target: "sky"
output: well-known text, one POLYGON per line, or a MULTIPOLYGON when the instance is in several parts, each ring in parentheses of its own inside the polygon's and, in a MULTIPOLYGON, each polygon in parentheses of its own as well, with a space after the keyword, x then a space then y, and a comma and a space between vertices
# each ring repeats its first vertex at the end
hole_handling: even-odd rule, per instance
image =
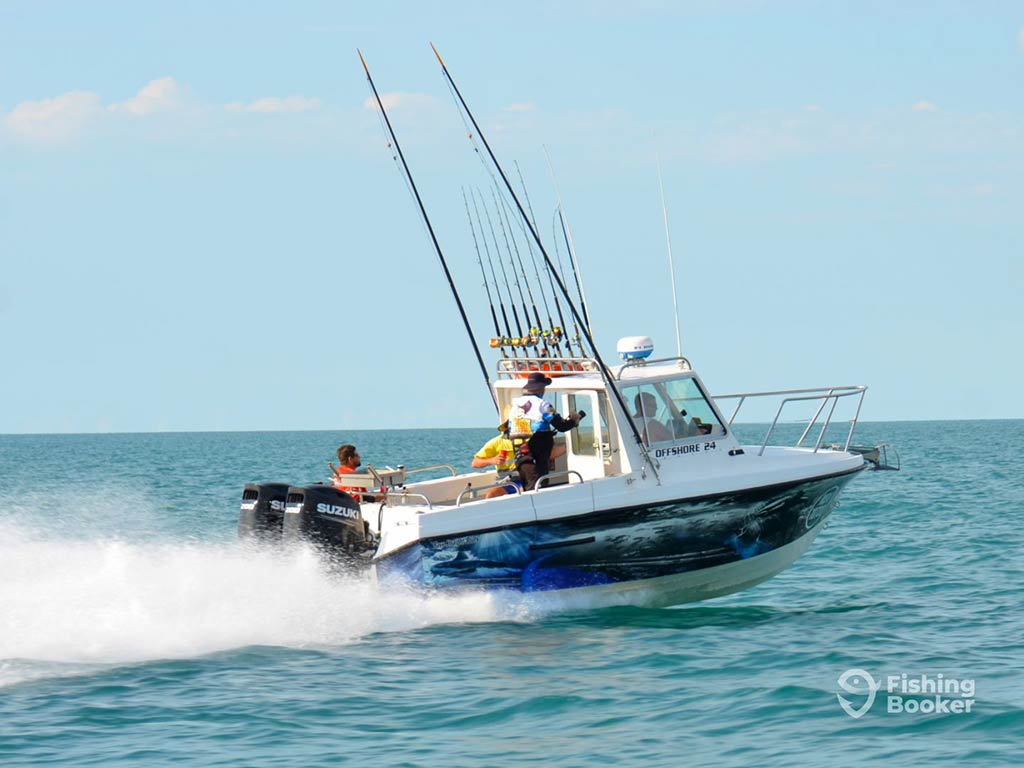
POLYGON ((355 50, 361 48, 385 103, 490 367, 490 318, 461 191, 491 188, 428 43, 434 42, 502 163, 522 170, 543 236, 549 240, 557 192, 544 154, 547 149, 574 239, 599 349, 610 360, 622 335, 651 335, 661 355, 675 353, 675 329, 658 171, 660 161, 676 271, 683 350, 712 393, 866 384, 862 420, 1023 418, 1020 398, 1024 229, 1024 6, 1017 2, 522 2, 513 4, 288 2, 0 2, 0 433, 399 428, 492 425, 493 406, 417 209, 389 151, 355 50))

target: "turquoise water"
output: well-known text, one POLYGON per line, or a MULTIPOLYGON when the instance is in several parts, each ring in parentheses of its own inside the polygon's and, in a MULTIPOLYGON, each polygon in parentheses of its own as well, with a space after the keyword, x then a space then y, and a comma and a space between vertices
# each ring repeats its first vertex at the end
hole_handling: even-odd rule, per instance
POLYGON ((994 766, 1024 762, 1024 621, 1022 617, 1024 480, 1024 421, 861 424, 857 442, 889 441, 899 447, 904 471, 863 473, 845 492, 829 526, 794 568, 741 594, 671 610, 609 609, 562 613, 512 597, 377 595, 364 582, 325 575, 313 554, 248 550, 234 539, 241 484, 252 479, 310 482, 322 478, 332 451, 343 439, 358 444, 365 461, 415 466, 445 460, 467 469, 469 456, 491 433, 486 430, 29 436, 0 436, 0 765, 207 766, 448 765, 856 765, 868 762, 994 766), (880 700, 859 720, 846 715, 837 701, 837 677, 852 667, 874 675, 938 676, 975 681, 974 708, 965 714, 890 713, 880 700))

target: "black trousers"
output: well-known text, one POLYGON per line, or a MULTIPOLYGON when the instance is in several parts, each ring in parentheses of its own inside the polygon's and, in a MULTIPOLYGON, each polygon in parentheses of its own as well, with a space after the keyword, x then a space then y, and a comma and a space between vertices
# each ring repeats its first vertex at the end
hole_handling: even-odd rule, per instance
POLYGON ((553 449, 554 437, 554 432, 550 431, 536 432, 517 450, 516 461, 516 467, 520 476, 520 480, 525 491, 533 490, 538 479, 549 472, 550 456, 553 449))

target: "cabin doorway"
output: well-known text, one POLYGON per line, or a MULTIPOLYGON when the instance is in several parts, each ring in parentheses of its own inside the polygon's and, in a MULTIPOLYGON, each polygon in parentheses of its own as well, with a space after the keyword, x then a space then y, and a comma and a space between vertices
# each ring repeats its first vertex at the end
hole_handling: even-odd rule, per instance
MULTIPOLYGON (((576 429, 570 431, 566 437, 566 463, 568 471, 578 473, 582 480, 591 480, 605 477, 605 460, 604 451, 608 439, 597 392, 590 390, 562 393, 560 413, 564 415, 576 411, 585 411, 587 415, 576 429)), ((571 477, 570 482, 576 479, 571 477)))

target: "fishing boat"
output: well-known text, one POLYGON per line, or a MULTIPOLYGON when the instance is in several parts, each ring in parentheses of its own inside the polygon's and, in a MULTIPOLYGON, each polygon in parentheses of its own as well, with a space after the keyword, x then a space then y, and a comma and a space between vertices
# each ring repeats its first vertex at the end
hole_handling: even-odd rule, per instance
POLYGON ((522 202, 491 149, 439 54, 445 77, 503 185, 504 204, 494 195, 494 219, 500 223, 503 239, 490 229, 495 250, 504 238, 507 258, 522 279, 499 281, 489 252, 492 282, 487 280, 479 239, 489 248, 479 211, 475 224, 466 204, 496 331, 487 344, 501 358, 486 366, 441 249, 365 61, 363 65, 391 146, 409 183, 455 299, 499 419, 513 411, 526 383, 544 383, 543 398, 561 414, 578 414, 577 424, 563 435, 564 450, 525 491, 508 472, 494 468, 461 473, 451 466, 376 468, 344 475, 344 490, 331 484, 251 483, 244 488, 239 528, 242 535, 314 543, 345 567, 368 571, 383 589, 411 584, 434 590, 507 590, 585 599, 587 605, 676 605, 744 590, 790 567, 807 549, 829 521, 843 487, 868 466, 863 455, 849 449, 867 387, 849 386, 712 396, 686 356, 655 357, 650 337, 623 337, 616 346, 620 362, 608 366, 594 342, 575 256, 566 236, 576 293, 569 290, 522 202), (745 404, 771 397, 779 402, 761 442, 741 441, 733 427, 745 404), (784 415, 797 403, 813 409, 799 437, 784 445, 775 440, 784 415), (831 427, 845 430, 845 442, 824 444, 831 427), (531 280, 524 267, 532 259, 541 266, 531 280), (847 424, 835 419, 836 410, 853 412, 847 424), (523 249, 518 248, 513 218, 517 213, 523 249), (510 283, 520 288, 520 314, 510 283))

